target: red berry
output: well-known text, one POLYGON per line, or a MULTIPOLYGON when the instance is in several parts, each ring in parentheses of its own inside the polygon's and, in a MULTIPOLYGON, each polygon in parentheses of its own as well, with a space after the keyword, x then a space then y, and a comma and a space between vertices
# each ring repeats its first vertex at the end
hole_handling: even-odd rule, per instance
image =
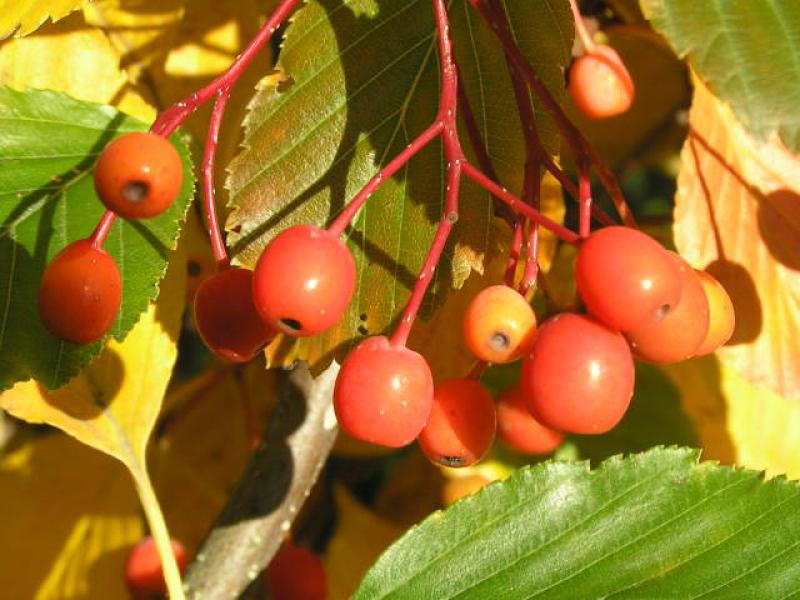
POLYGON ((418 440, 423 451, 431 461, 450 467, 462 467, 475 464, 488 452, 494 439, 496 428, 496 413, 493 399, 481 384, 471 379, 452 379, 435 387, 432 407, 429 419, 419 435, 418 440))
POLYGON ((578 252, 576 267, 576 282, 579 293, 591 314, 611 327, 623 331, 631 331, 662 318, 678 304, 682 289, 680 267, 657 242, 645 234, 630 228, 614 226, 601 229, 593 233, 582 243, 578 252))
POLYGON ((700 356, 710 354, 726 343, 731 337, 735 328, 735 311, 731 300, 725 289, 715 277, 703 271, 697 271, 704 289, 709 305, 709 329, 700 347, 696 350, 695 355, 700 356))
POLYGON ((598 434, 610 430, 622 419, 629 405, 633 390, 634 378, 634 364, 628 343, 622 335, 588 316, 564 313, 545 322, 540 329, 530 355, 525 360, 520 384, 529 409, 535 418, 547 427, 571 433, 598 434))
MULTIPOLYGON (((167 593, 167 589, 160 558, 155 541, 151 536, 144 538, 133 547, 128 556, 125 567, 125 581, 131 596, 136 600, 150 600, 155 596, 163 596, 167 593)), ((182 574, 186 568, 187 560, 186 551, 178 541, 172 540, 171 545, 179 569, 182 574)))
POLYGON ((678 304, 660 320, 652 322, 626 334, 636 356, 641 359, 654 363, 667 364, 683 361, 693 356, 701 345, 709 330, 709 304, 700 278, 688 263, 676 254, 672 254, 674 261, 679 265, 682 281, 682 293, 678 304))
POLYGON ((473 354, 480 359, 490 363, 505 363, 512 362, 527 352, 532 344, 536 329, 536 317, 531 306, 519 292, 505 285, 496 285, 484 289, 472 299, 468 307, 463 322, 463 333, 465 342, 473 354))
POLYGON ((497 406, 498 436, 509 446, 516 451, 533 455, 549 454, 559 447, 565 438, 563 433, 550 429, 541 424, 532 416, 525 401, 520 385, 514 385, 499 396, 497 406))
POLYGON ((101 248, 96 247, 88 240, 79 240, 67 246, 52 260, 43 273, 38 292, 38 306, 40 317, 46 328, 56 337, 78 344, 87 344, 103 338, 110 329, 116 318, 121 304, 122 288, 120 273, 113 258, 101 248))
POLYGON ((180 156, 172 144, 164 138, 153 133, 137 132, 123 135, 110 143, 101 154, 95 168, 94 180, 96 192, 106 208, 125 218, 135 219, 153 217, 165 211, 179 194, 183 178, 183 170, 180 156))
POLYGON ((429 418, 433 397, 433 380, 429 366, 421 355, 401 345, 394 345, 384 336, 369 338, 358 345, 344 361, 338 374, 334 392, 334 406, 339 423, 346 432, 356 438, 376 444, 392 447, 399 447, 409 444, 417 437, 429 418))
POLYGON ((252 291, 253 273, 247 269, 227 268, 204 281, 198 290, 194 302, 196 325, 203 340, 210 349, 224 359, 234 362, 245 362, 253 358, 263 346, 277 335, 261 319, 254 305, 252 291))
POLYGON ((630 107, 635 94, 633 81, 626 67, 616 51, 607 45, 597 45, 593 51, 576 59, 570 69, 568 90, 575 105, 588 117, 594 119, 604 119, 625 113, 630 107))
POLYGON ((266 572, 265 583, 270 600, 324 600, 326 596, 326 575, 324 567, 319 557, 304 547, 286 542, 274 557, 266 572))
POLYGON ((345 311, 355 288, 356 272, 354 259, 344 243, 335 235, 325 230, 310 226, 296 226, 283 231, 268 244, 258 261, 254 274, 253 291, 256 306, 264 321, 274 328, 292 336, 309 336, 322 332, 335 324, 345 311))

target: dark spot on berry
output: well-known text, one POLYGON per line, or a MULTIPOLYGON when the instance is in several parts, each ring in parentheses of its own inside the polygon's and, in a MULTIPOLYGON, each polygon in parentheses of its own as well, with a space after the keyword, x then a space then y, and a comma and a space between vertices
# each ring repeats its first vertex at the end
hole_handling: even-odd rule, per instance
POLYGON ((150 191, 150 187, 148 183, 143 181, 130 181, 125 183, 121 192, 122 196, 126 201, 134 203, 140 203, 147 199, 150 191))
POLYGON ((505 351, 509 349, 511 344, 510 338, 505 332, 497 331, 492 334, 489 340, 489 345, 493 350, 500 351, 505 351))
POLYGON ((298 332, 302 330, 302 326, 300 322, 294 319, 288 318, 283 318, 279 320, 279 324, 281 328, 288 333, 294 333, 298 332))
POLYGON ((439 459, 440 464, 449 467, 460 467, 466 465, 466 460, 464 457, 456 456, 441 456, 439 459))
POLYGON ((672 307, 668 304, 664 304, 656 311, 655 319, 657 322, 660 321, 667 316, 670 312, 672 307))

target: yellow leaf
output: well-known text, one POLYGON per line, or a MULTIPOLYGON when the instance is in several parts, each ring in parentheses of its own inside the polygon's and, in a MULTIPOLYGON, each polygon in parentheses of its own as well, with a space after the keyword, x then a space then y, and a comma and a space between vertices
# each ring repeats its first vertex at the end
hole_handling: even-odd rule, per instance
POLYGON ((696 268, 705 268, 719 279, 729 292, 735 307, 737 326, 730 344, 718 352, 720 359, 758 387, 766 387, 791 400, 800 401, 800 244, 800 157, 792 155, 775 136, 765 144, 754 141, 737 120, 730 108, 719 101, 700 80, 695 79, 695 96, 690 115, 690 132, 682 152, 682 167, 678 182, 675 216, 675 240, 680 253, 696 268))
POLYGON ((108 103, 133 116, 149 122, 156 112, 131 85, 125 72, 120 69, 120 56, 102 32, 87 25, 80 14, 76 13, 63 21, 25 38, 8 40, 0 44, 0 83, 19 89, 29 88, 46 89, 61 91, 81 100, 98 103, 108 103))
POLYGON ((681 392, 683 407, 695 423, 702 442, 704 458, 766 471, 771 475, 784 474, 793 479, 800 479, 800 404, 779 395, 767 388, 753 385, 734 370, 711 356, 670 366, 665 369, 681 392))
POLYGON ((126 552, 143 534, 143 525, 137 500, 124 469, 116 462, 59 433, 38 437, 8 453, 0 464, 0 519, 0 587, 3 599, 82 600, 125 598, 126 594, 122 574, 126 552))
POLYGON ((334 491, 335 500, 338 511, 337 528, 328 545, 324 558, 328 584, 328 600, 346 600, 355 592, 362 577, 384 550, 403 533, 403 529, 384 520, 362 505, 343 487, 336 487, 334 491))
POLYGON ((54 22, 82 6, 87 0, 0 0, 0 40, 12 34, 16 36, 23 36, 35 30, 49 17, 54 22))

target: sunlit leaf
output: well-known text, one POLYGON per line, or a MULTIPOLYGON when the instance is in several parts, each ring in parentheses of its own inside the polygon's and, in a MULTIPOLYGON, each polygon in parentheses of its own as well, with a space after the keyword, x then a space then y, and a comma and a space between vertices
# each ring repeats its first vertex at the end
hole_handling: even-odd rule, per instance
POLYGON ((656 29, 666 37, 681 57, 687 57, 692 66, 717 97, 730 104, 743 124, 762 142, 777 132, 786 145, 795 152, 800 151, 800 121, 797 110, 800 99, 800 62, 796 59, 800 48, 800 4, 793 0, 647 0, 640 0, 644 12, 656 29))
MULTIPOLYGON (((0 142, 0 312, 0 389, 33 377, 51 390, 62 385, 101 350, 103 342, 80 346, 59 340, 44 329, 36 308, 38 282, 47 263, 67 244, 90 235, 104 210, 94 191, 91 169, 100 151, 117 134, 144 129, 143 125, 106 106, 83 103, 61 94, 45 91, 19 92, 0 87, 0 118, 15 135, 5 135, 0 142)), ((166 270, 169 251, 176 246, 180 223, 192 198, 194 177, 188 151, 177 133, 173 140, 182 154, 184 174, 182 190, 170 208, 157 217, 146 221, 115 221, 105 245, 120 269, 124 293, 119 315, 111 331, 111 337, 122 340, 158 292, 158 283, 166 270)))
POLYGON ((125 598, 126 594, 122 574, 126 552, 143 534, 143 523, 135 493, 124 468, 115 461, 59 433, 34 438, 11 450, 0 463, 0 526, 4 534, 0 537, 0 587, 4 598, 47 600, 84 600, 125 598))
POLYGON ((584 464, 550 462, 518 471, 506 481, 494 483, 411 529, 380 558, 361 583, 353 599, 404 598, 576 598, 639 598, 736 597, 781 598, 800 592, 800 522, 794 517, 800 508, 800 486, 784 479, 763 480, 762 474, 698 462, 699 450, 657 448, 642 454, 609 459, 593 472, 584 464))
POLYGON ((792 154, 776 139, 764 144, 756 143, 737 121, 731 110, 698 81, 690 117, 690 133, 682 152, 682 167, 678 182, 675 217, 675 242, 681 254, 695 267, 704 268, 717 277, 727 289, 734 303, 737 324, 731 344, 719 350, 720 359, 759 387, 767 387, 790 399, 800 400, 800 243, 800 157, 792 154))
MULTIPOLYGON (((279 66, 285 78, 280 84, 264 85, 252 103, 245 125, 245 151, 232 162, 229 183, 234 211, 226 226, 237 261, 252 267, 267 241, 285 227, 299 223, 323 224, 329 221, 371 176, 436 117, 439 82, 435 29, 430 3, 360 0, 353 2, 310 2, 297 13, 286 35, 279 66)), ((294 343, 278 342, 267 352, 271 364, 288 364, 297 357, 308 358, 317 369, 334 355, 340 358, 347 346, 365 333, 384 332, 403 307, 424 258, 442 209, 444 183, 441 151, 438 142, 418 155, 404 170, 381 187, 355 221, 349 241, 357 263, 359 283, 355 297, 341 322, 323 336, 294 343)), ((449 1, 456 52, 463 80, 491 156, 505 185, 517 192, 521 184, 524 146, 518 118, 504 118, 517 112, 503 55, 492 35, 466 1, 449 1)), ((563 68, 568 61, 573 32, 566 4, 559 2, 514 0, 506 3, 521 46, 559 97, 563 90, 563 68)), ((462 190, 461 216, 426 305, 428 312, 451 286, 460 287, 472 270, 484 270, 492 210, 486 195, 467 182, 462 190)), ((543 136, 551 152, 557 148, 554 127, 544 115, 539 116, 543 136)))
POLYGON ((35 30, 48 18, 55 21, 80 8, 87 0, 0 0, 0 40, 12 34, 23 36, 35 30))

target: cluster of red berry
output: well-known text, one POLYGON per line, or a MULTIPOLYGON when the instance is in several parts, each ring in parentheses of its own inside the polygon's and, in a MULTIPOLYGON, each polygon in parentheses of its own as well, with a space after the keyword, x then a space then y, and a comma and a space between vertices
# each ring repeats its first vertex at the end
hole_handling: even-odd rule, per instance
MULTIPOLYGON (((41 319, 49 331, 59 338, 78 344, 88 344, 103 338, 108 332, 116 319, 122 299, 122 284, 119 270, 112 256, 102 248, 110 220, 104 219, 91 237, 68 244, 48 265, 41 279, 38 295, 38 308, 41 319)), ((106 147, 96 164, 94 178, 96 193, 110 213, 130 219, 153 218, 167 209, 178 195, 183 181, 183 171, 180 156, 171 143, 161 136, 150 133, 130 133, 118 138, 106 147)))

